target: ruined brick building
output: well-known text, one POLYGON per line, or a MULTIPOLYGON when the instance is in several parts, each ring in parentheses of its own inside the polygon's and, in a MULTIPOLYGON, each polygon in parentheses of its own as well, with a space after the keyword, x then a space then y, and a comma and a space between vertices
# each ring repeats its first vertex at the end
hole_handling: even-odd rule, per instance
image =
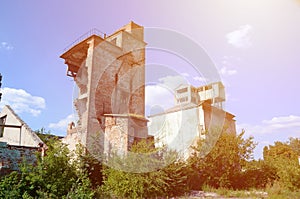
POLYGON ((70 125, 64 142, 68 143, 70 148, 74 148, 76 143, 80 142, 84 145, 91 151, 97 149, 99 153, 110 154, 111 150, 116 149, 121 153, 126 153, 135 140, 149 138, 147 130, 147 120, 144 116, 145 112, 145 47, 143 27, 131 22, 109 36, 99 34, 92 32, 83 40, 76 43, 64 53, 61 55, 68 67, 67 74, 73 78, 79 89, 79 94, 74 103, 79 117, 79 121, 76 126, 70 125))
POLYGON ((151 124, 147 127, 148 120, 144 117, 145 111, 145 54, 144 27, 131 22, 109 36, 92 30, 77 41, 61 55, 67 66, 67 75, 74 79, 79 91, 77 98, 74 102, 79 118, 79 122, 70 124, 67 131, 67 135, 63 140, 72 150, 79 141, 90 150, 109 155, 113 150, 123 154, 127 152, 135 141, 142 139, 155 139, 158 146, 165 144, 184 152, 183 156, 190 153, 183 148, 195 142, 195 140, 204 138, 203 132, 216 125, 227 126, 230 131, 235 133, 235 122, 233 115, 223 110, 221 105, 225 98, 224 86, 219 82, 197 88, 187 85, 183 85, 176 90, 176 106, 160 114, 150 116, 151 124))

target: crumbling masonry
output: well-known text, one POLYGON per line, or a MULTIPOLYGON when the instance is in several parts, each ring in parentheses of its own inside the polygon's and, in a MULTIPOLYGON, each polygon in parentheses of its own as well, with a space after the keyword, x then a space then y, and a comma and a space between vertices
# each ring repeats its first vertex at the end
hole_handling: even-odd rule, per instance
POLYGON ((86 39, 75 43, 71 48, 61 55, 68 67, 67 71, 67 75, 72 77, 79 89, 79 93, 78 97, 74 102, 79 117, 79 121, 77 125, 71 124, 64 142, 68 143, 71 149, 75 147, 76 143, 80 142, 90 150, 97 149, 99 153, 109 154, 113 151, 120 153, 125 153, 136 140, 149 138, 147 131, 147 121, 144 116, 145 110, 145 51, 144 32, 143 27, 132 22, 126 25, 114 33, 108 36, 90 32, 86 39))

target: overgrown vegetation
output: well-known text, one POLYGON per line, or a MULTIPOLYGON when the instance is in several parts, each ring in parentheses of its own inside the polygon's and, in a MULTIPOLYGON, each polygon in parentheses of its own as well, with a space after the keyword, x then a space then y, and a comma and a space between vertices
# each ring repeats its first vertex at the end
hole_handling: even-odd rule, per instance
POLYGON ((0 185, 0 198, 93 198, 94 192, 91 188, 91 184, 88 175, 87 170, 81 166, 82 164, 80 159, 70 153, 66 146, 59 141, 53 139, 48 141, 48 148, 47 155, 42 158, 38 154, 38 161, 36 166, 29 165, 24 163, 20 167, 20 172, 15 171, 1 180, 0 185))
POLYGON ((256 145, 252 137, 244 138, 244 132, 237 135, 225 133, 220 135, 209 134, 206 140, 200 141, 194 149, 195 153, 187 160, 181 160, 176 152, 167 151, 153 147, 153 143, 142 141, 134 145, 126 156, 115 154, 108 164, 109 166, 101 165, 98 160, 89 155, 82 146, 78 146, 76 153, 70 153, 66 146, 53 136, 46 135, 42 136, 48 145, 47 155, 38 159, 37 165, 34 166, 22 163, 20 172, 13 172, 0 180, 0 198, 145 198, 168 197, 187 195, 190 190, 214 191, 220 195, 231 197, 265 197, 265 192, 269 193, 267 198, 300 198, 300 168, 298 160, 300 153, 300 139, 292 138, 286 142, 276 142, 272 145, 264 148, 264 160, 253 160, 253 151, 256 145), (207 154, 202 151, 212 143, 214 144, 207 154))
POLYGON ((187 167, 186 163, 178 158, 175 152, 159 153, 159 150, 150 146, 154 145, 145 141, 141 141, 132 147, 131 152, 127 156, 114 158, 114 167, 104 167, 104 183, 102 187, 104 192, 113 197, 130 198, 143 198, 175 196, 181 195, 187 191, 187 174, 186 176, 187 167), (117 164, 121 162, 121 165, 117 164))
MULTIPOLYGON (((243 138, 244 132, 242 133, 238 135, 232 134, 222 133, 216 142, 214 146, 207 155, 201 155, 201 152, 206 144, 207 140, 200 140, 197 147, 195 147, 195 152, 193 156, 189 159, 189 165, 192 170, 194 174, 192 180, 190 180, 191 184, 190 186, 194 189, 198 189, 205 185, 217 188, 221 187, 224 188, 246 188, 241 186, 240 180, 242 177, 242 170, 245 166, 247 162, 253 159, 252 155, 255 144, 252 137, 245 139, 243 138)), ((215 136, 213 135, 207 135, 210 136, 215 136)))
POLYGON ((294 190, 300 190, 300 168, 298 158, 300 155, 300 139, 294 138, 290 138, 289 142, 282 143, 284 142, 275 142, 275 144, 264 148, 264 153, 263 151, 264 159, 265 163, 271 167, 275 172, 275 180, 281 188, 293 191, 294 190))

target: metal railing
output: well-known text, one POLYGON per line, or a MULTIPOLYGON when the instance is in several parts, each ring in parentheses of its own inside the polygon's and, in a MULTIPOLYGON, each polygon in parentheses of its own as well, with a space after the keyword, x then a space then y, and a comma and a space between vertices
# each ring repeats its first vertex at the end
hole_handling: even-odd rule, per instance
POLYGON ((74 46, 91 36, 94 35, 104 38, 106 37, 106 33, 103 32, 95 28, 92 29, 82 35, 73 42, 66 47, 64 48, 63 52, 65 52, 72 48, 74 46))

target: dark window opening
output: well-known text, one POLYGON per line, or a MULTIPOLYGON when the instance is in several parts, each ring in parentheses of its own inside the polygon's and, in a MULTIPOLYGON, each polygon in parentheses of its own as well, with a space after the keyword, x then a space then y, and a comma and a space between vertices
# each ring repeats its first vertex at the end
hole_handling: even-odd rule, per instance
POLYGON ((115 46, 117 42, 117 38, 115 38, 111 40, 111 44, 112 42, 115 46))
POLYGON ((178 99, 178 102, 184 102, 188 101, 188 97, 186 97, 178 99))
POLYGON ((188 88, 184 88, 177 90, 177 93, 184 93, 188 91, 188 88))
MULTIPOLYGON (((0 119, 0 125, 5 125, 7 115, 6 115, 2 117, 0 119)), ((0 137, 3 137, 4 131, 4 126, 0 126, 0 137)))

